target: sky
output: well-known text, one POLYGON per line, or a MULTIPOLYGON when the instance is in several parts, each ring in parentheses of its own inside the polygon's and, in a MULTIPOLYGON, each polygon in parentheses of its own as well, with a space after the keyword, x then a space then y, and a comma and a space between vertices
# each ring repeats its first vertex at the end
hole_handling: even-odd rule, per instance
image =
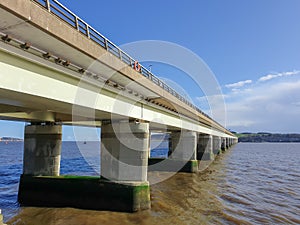
MULTIPOLYGON (((226 105, 226 128, 238 132, 262 132, 300 133, 300 25, 300 0, 294 0, 205 0, 189 0, 185 1, 157 0, 146 1, 136 0, 123 1, 115 0, 105 1, 87 0, 81 1, 59 0, 68 8, 117 45, 122 45, 136 41, 151 40, 164 41, 174 43, 188 49, 200 57, 208 66, 214 74, 221 88, 226 105)), ((193 102, 209 114, 209 109, 202 104, 207 96, 198 88, 190 85, 190 80, 184 78, 180 71, 156 62, 144 62, 145 67, 152 65, 151 70, 158 76, 166 80, 170 80, 182 89, 189 95, 193 102)), ((22 128, 23 124, 21 122, 16 129, 22 128)), ((22 131, 15 131, 17 137, 22 131)), ((67 133, 70 132, 70 128, 65 128, 67 133)), ((0 136, 4 136, 2 130, 0 136)))

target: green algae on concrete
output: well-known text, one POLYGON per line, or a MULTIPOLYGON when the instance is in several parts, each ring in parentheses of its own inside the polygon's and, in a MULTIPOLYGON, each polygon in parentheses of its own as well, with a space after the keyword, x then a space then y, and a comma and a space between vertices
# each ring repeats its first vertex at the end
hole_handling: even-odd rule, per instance
POLYGON ((20 181, 18 200, 21 205, 28 206, 55 207, 70 207, 86 209, 101 210, 123 211, 128 212, 133 212, 145 209, 149 209, 151 207, 150 200, 150 188, 148 182, 117 182, 109 181, 99 177, 77 176, 37 177, 22 175, 20 181))

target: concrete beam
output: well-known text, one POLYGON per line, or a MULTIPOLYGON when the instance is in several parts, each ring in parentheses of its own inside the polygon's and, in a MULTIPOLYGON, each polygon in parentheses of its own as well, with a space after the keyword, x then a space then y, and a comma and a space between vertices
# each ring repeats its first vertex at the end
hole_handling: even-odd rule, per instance
POLYGON ((37 107, 42 107, 38 110, 42 111, 46 109, 59 114, 72 114, 74 105, 81 108, 76 112, 78 117, 94 117, 95 120, 100 120, 107 117, 112 114, 121 117, 134 118, 149 121, 155 127, 162 124, 167 128, 171 128, 184 129, 219 136, 227 135, 222 132, 205 126, 198 122, 189 118, 160 109, 156 108, 145 102, 136 102, 123 96, 114 94, 108 90, 102 90, 100 94, 94 84, 86 84, 84 90, 79 87, 77 82, 67 74, 50 68, 33 63, 16 56, 0 51, 0 67, 1 73, 0 94, 8 100, 11 105, 19 106, 21 100, 23 107, 37 109, 37 107), (21 86, 14 80, 23 80, 21 86), (29 67, 30 70, 24 69, 29 67), (81 97, 78 99, 79 93, 81 97))
POLYGON ((76 126, 89 127, 101 127, 102 123, 102 121, 65 121, 61 123, 64 125, 76 126))
POLYGON ((55 117, 55 113, 51 112, 17 112, 13 113, 0 113, 0 118, 5 119, 15 120, 19 120, 35 122, 41 121, 46 122, 54 122, 56 121, 55 117))

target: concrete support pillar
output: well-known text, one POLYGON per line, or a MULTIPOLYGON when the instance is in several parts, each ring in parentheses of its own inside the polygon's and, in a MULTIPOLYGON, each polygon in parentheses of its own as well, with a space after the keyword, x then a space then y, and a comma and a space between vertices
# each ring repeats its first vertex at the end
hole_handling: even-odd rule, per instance
POLYGON ((151 166, 151 170, 179 172, 184 172, 193 173, 198 172, 198 162, 196 157, 197 149, 197 132, 182 130, 184 131, 175 131, 170 133, 169 140, 169 146, 168 159, 165 159, 162 165, 158 164, 158 166, 152 166, 155 164, 162 161, 157 159, 151 159, 149 162, 151 166))
POLYGON ((231 139, 227 138, 226 139, 226 149, 229 149, 230 145, 229 142, 230 144, 229 140, 231 139))
POLYGON ((211 135, 201 134, 200 133, 198 137, 197 154, 197 160, 212 160, 214 159, 213 148, 213 136, 211 135))
POLYGON ((227 148, 226 145, 227 147, 226 138, 221 138, 222 142, 221 143, 221 149, 222 151, 226 151, 227 148))
POLYGON ((221 152, 221 137, 215 136, 213 136, 213 151, 214 155, 220 154, 221 152))
POLYGON ((62 141, 62 125, 29 125, 25 127, 24 152, 23 173, 24 175, 41 176, 59 176, 60 172, 61 147, 62 141))
POLYGON ((136 181, 143 182, 147 181, 147 175, 149 143, 149 123, 140 122, 140 123, 124 121, 126 122, 114 122, 103 125, 101 129, 101 175, 109 180, 116 181, 136 181))
POLYGON ((148 159, 151 158, 151 132, 149 129, 149 133, 148 144, 148 159))
POLYGON ((196 160, 197 140, 197 133, 192 131, 183 131, 181 132, 173 132, 171 133, 169 141, 170 141, 169 148, 169 157, 170 159, 191 160, 196 160))

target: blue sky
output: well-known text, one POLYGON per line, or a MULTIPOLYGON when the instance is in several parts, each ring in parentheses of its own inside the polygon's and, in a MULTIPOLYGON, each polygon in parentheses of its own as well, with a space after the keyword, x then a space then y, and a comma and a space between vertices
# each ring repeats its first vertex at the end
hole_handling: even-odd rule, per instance
MULTIPOLYGON (((299 124, 300 102, 300 9, 300 0, 225 0, 196 0, 180 1, 162 0, 142 1, 138 0, 122 1, 116 0, 104 1, 87 0, 81 1, 59 0, 67 7, 112 41, 118 45, 144 40, 161 40, 175 43, 189 49, 198 55, 211 69, 215 75, 222 89, 226 103, 227 113, 227 128, 240 132, 246 131, 257 132, 261 131, 280 132, 300 132, 299 124)), ((203 93, 199 90, 190 87, 188 79, 183 79, 180 72, 157 63, 145 62, 146 66, 152 64, 152 71, 159 76, 173 81, 180 84, 188 93, 196 104, 200 105, 203 101, 203 93)), ((4 136, 4 131, 0 131, 0 136, 4 136)), ((15 136, 19 136, 17 131, 15 136)))

